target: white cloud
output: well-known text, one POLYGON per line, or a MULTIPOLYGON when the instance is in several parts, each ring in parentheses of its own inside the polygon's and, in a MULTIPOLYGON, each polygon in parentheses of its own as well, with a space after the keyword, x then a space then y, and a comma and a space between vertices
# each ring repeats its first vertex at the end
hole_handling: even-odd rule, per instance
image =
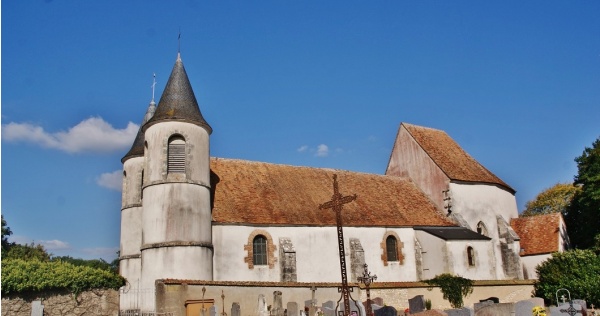
POLYGON ((38 242, 40 243, 39 244, 43 245, 45 249, 49 251, 54 250, 64 250, 71 249, 71 247, 68 242, 66 242, 58 240, 42 240, 38 242))
POLYGON ((324 157, 328 156, 329 152, 329 148, 328 146, 324 144, 321 144, 317 146, 317 150, 315 156, 320 157, 324 157))
POLYGON ((113 190, 120 191, 122 190, 122 171, 120 170, 116 170, 116 171, 109 173, 104 173, 99 176, 96 181, 96 183, 100 186, 113 190))
POLYGON ((306 145, 304 145, 300 147, 296 150, 299 152, 303 152, 307 151, 309 147, 306 145))
POLYGON ((3 140, 13 142, 27 142, 39 145, 43 147, 61 150, 69 153, 92 152, 108 152, 126 149, 132 144, 139 128, 139 126, 130 121, 125 129, 115 129, 108 123, 99 117, 91 117, 79 123, 65 132, 63 131, 52 133, 47 132, 40 126, 27 123, 15 123, 13 122, 3 125, 1 133, 3 140))

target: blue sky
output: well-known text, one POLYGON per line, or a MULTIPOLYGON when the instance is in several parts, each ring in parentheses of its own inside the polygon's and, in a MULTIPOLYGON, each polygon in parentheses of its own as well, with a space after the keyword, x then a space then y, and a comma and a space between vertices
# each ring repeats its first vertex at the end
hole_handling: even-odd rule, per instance
POLYGON ((572 181, 577 171, 574 159, 600 135, 600 1, 168 1, 31 1, 2 1, 1 14, 1 164, 1 211, 14 233, 13 241, 43 243, 53 254, 113 260, 119 244, 121 157, 127 152, 152 95, 152 74, 156 73, 158 101, 176 58, 181 29, 181 55, 203 114, 213 129, 210 155, 293 165, 324 167, 383 174, 401 121, 444 130, 477 160, 517 190, 519 210, 540 191, 558 182, 572 181))

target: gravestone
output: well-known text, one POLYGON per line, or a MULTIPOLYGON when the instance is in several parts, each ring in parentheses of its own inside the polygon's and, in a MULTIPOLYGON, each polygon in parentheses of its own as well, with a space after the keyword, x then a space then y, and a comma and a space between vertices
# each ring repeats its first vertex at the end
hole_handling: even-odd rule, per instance
POLYGON ((218 312, 217 310, 217 306, 215 305, 214 305, 210 307, 209 311, 209 315, 212 316, 217 316, 218 312))
POLYGON ((261 316, 269 316, 269 312, 267 309, 266 301, 264 295, 259 293, 257 307, 257 311, 256 315, 261 316))
POLYGON ((235 302, 233 303, 232 304, 231 311, 230 315, 233 316, 241 316, 241 313, 240 306, 239 302, 235 302))
POLYGON ((537 298, 533 298, 516 302, 514 307, 516 316, 522 315, 526 315, 528 316, 532 314, 532 312, 533 308, 537 306, 544 307, 544 300, 541 298, 539 298, 535 297, 537 298))
POLYGON ((381 306, 384 306, 384 302, 383 298, 379 297, 377 297, 372 299, 371 298, 371 303, 374 304, 381 306))
MULTIPOLYGON (((350 307, 350 311, 349 315, 352 316, 366 315, 365 308, 362 303, 363 302, 358 302, 351 299, 349 303, 350 307)), ((344 305, 340 303, 338 311, 344 311, 344 305)))
MULTIPOLYGON (((515 309, 515 303, 500 303, 496 304, 491 301, 487 301, 485 302, 474 304, 477 305, 474 310, 474 315, 481 316, 496 316, 517 315, 514 313, 515 309)), ((529 316, 532 314, 530 309, 529 312, 525 315, 529 316)))
POLYGON ((385 306, 375 311, 375 316, 398 316, 397 310, 394 307, 390 306, 385 306))
POLYGON ((335 309, 336 303, 332 301, 328 301, 324 303, 323 303, 321 307, 321 309, 324 314, 324 316, 337 316, 335 313, 335 309))
POLYGON ((573 304, 573 302, 569 303, 564 303, 560 305, 557 307, 551 307, 550 310, 550 315, 553 316, 583 316, 582 312, 583 310, 581 305, 577 304, 573 304))
POLYGON ((499 298, 495 297, 491 297, 484 299, 479 301, 479 302, 492 301, 494 303, 499 303, 499 298))
POLYGON ((299 316, 298 304, 295 302, 288 302, 287 305, 287 316, 299 316))
POLYGON ((282 292, 280 291, 274 291, 273 294, 273 305, 271 309, 271 315, 274 316, 283 316, 284 308, 283 310, 282 301, 282 292))
POLYGON ((474 311, 476 315, 477 315, 480 310, 486 309, 490 306, 493 306, 495 303, 492 301, 488 300, 484 300, 474 304, 474 311))
POLYGON ((32 307, 31 312, 31 316, 43 316, 44 312, 44 306, 41 301, 33 301, 31 307, 32 307))
POLYGON ((425 310, 425 300, 423 295, 418 295, 408 300, 410 313, 412 314, 421 312, 425 310))
POLYGON ((456 309, 452 309, 444 310, 445 313, 449 316, 474 316, 474 310, 470 308, 466 307, 462 307, 464 308, 456 309))
POLYGON ((583 313, 581 314, 586 315, 587 313, 587 302, 584 300, 578 299, 574 299, 572 300, 573 304, 579 304, 582 308, 583 313))

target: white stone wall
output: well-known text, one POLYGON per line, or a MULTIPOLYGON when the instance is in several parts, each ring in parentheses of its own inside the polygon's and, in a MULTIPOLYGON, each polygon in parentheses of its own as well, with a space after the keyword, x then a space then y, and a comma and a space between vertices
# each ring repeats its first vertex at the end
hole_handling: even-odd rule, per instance
POLYGON ((551 258, 551 254, 543 254, 541 255, 537 255, 525 256, 521 257, 521 261, 523 266, 524 277, 527 279, 536 279, 538 278, 536 270, 536 267, 543 262, 551 258))
POLYGON ((510 224, 510 219, 519 217, 515 195, 495 185, 451 183, 450 190, 452 197, 452 211, 460 214, 467 222, 474 231, 478 222, 483 221, 490 233, 497 232, 496 215, 501 215, 510 224))
MULTIPOLYGON (((494 245, 493 253, 496 263, 496 276, 491 279, 504 279, 505 275, 502 265, 502 256, 500 248, 500 241, 496 216, 501 215, 508 224, 512 218, 518 217, 518 212, 515 195, 495 185, 477 184, 450 183, 450 188, 452 203, 452 211, 460 214, 467 223, 472 231, 477 231, 477 225, 480 221, 484 223, 488 233, 488 237, 492 238, 494 245)), ((513 246, 517 248, 519 244, 517 241, 513 246)), ((520 249, 515 249, 517 254, 520 249)))
MULTIPOLYGON (((339 253, 336 227, 263 227, 214 225, 213 229, 214 259, 214 281, 280 281, 281 275, 279 260, 279 238, 284 237, 289 238, 293 244, 296 251, 297 282, 339 282, 341 276, 339 260, 339 253), (266 230, 277 247, 274 253, 276 262, 272 269, 267 266, 255 266, 251 269, 245 259, 249 255, 244 246, 249 243, 249 236, 256 230, 266 230)), ((416 281, 416 272, 414 242, 414 230, 410 228, 367 228, 345 227, 344 231, 346 262, 349 281, 351 277, 349 238, 355 238, 359 239, 364 250, 365 260, 371 272, 377 275, 379 281, 416 281), (398 236, 403 244, 401 252, 405 260, 401 266, 398 262, 390 262, 385 267, 382 258, 383 250, 380 246, 387 231, 394 231, 398 236)))
POLYGON ((416 231, 416 236, 422 248, 422 263, 421 267, 422 271, 422 279, 425 280, 433 278, 438 274, 451 272, 448 259, 449 259, 447 246, 445 241, 435 236, 429 234, 423 231, 416 231))
POLYGON ((467 241, 451 241, 447 242, 448 256, 449 266, 451 266, 452 273, 459 276, 473 280, 493 280, 496 276, 495 258, 494 257, 493 244, 491 241, 481 240, 471 240, 467 241), (474 252, 473 258, 474 262, 474 266, 469 266, 468 260, 467 249, 468 247, 472 247, 474 252))

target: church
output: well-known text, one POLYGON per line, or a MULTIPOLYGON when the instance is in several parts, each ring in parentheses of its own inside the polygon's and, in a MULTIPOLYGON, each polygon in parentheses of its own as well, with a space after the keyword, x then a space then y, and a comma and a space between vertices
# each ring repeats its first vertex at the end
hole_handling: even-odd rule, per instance
MULTIPOLYGON (((123 169, 120 251, 120 272, 127 280, 126 293, 138 293, 134 300, 121 299, 121 310, 132 309, 158 313, 171 311, 173 315, 185 315, 200 305, 218 306, 219 313, 234 302, 242 306, 242 315, 256 315, 256 294, 264 293, 268 304, 276 291, 286 301, 293 300, 301 305, 312 296, 312 302, 339 299, 336 290, 344 276, 363 301, 365 293, 359 282, 367 267, 378 277, 372 286, 379 296, 389 298, 386 304, 401 308, 411 292, 404 289, 443 273, 449 273, 473 280, 506 282, 530 289, 532 282, 525 280, 522 243, 528 237, 518 235, 512 224, 519 217, 514 189, 483 166, 467 153, 444 131, 405 123, 400 123, 385 174, 371 174, 339 170, 210 157, 211 126, 202 114, 179 54, 158 105, 150 103, 132 147, 122 159, 123 169), (334 210, 323 206, 344 195, 339 218, 334 210), (144 300, 138 295, 151 292, 144 300)), ((547 247, 546 254, 559 250, 564 243, 557 240, 555 247, 547 247)), ((528 297, 530 292, 512 289, 521 296, 528 297)))

